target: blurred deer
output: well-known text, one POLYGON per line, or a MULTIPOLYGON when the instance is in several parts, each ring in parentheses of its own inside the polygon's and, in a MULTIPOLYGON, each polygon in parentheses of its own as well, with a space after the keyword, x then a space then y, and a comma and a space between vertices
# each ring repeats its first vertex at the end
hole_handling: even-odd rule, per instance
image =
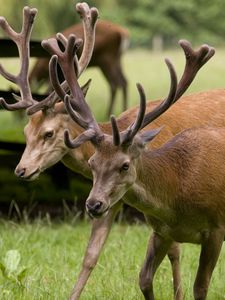
MULTIPOLYGON (((110 99, 107 116, 110 116, 113 110, 115 102, 117 90, 121 88, 123 96, 123 102, 122 109, 127 110, 127 81, 123 73, 121 62, 121 56, 127 48, 129 44, 129 35, 128 30, 114 23, 104 20, 99 20, 96 26, 96 34, 94 47, 92 56, 88 65, 88 67, 99 67, 104 75, 110 87, 110 99)), ((39 86, 44 83, 50 84, 48 68, 49 58, 39 58, 36 62, 30 73, 29 78, 30 83, 35 86, 39 86)), ((75 24, 62 32, 65 37, 67 37, 71 34, 76 34, 77 37, 84 39, 83 24, 75 24)), ((77 54, 79 58, 83 50, 81 46, 77 54)), ((62 75, 60 79, 62 81, 62 75)))
MULTIPOLYGON (((154 300, 153 285, 154 275, 158 267, 174 242, 187 242, 201 245, 201 251, 196 279, 194 285, 194 299, 199 300, 206 299, 208 288, 213 271, 220 253, 225 234, 225 128, 219 128, 204 126, 188 129, 177 135, 159 148, 154 150, 146 149, 146 144, 152 141, 163 129, 162 127, 140 131, 165 112, 178 99, 181 92, 186 89, 187 81, 181 81, 177 83, 176 71, 171 63, 167 58, 166 63, 170 72, 171 84, 169 94, 162 102, 146 115, 146 100, 144 91, 141 85, 137 85, 140 98, 140 107, 135 121, 131 121, 130 125, 124 130, 119 130, 115 116, 111 116, 112 135, 104 133, 99 126, 86 102, 76 77, 66 76, 66 69, 59 49, 54 48, 56 55, 52 57, 52 62, 59 63, 70 89, 70 94, 59 95, 64 101, 68 112, 74 121, 85 130, 73 140, 70 139, 68 129, 65 133, 65 142, 69 148, 77 148, 83 143, 89 141, 95 146, 95 153, 89 158, 89 163, 93 176, 93 186, 86 203, 86 209, 91 218, 99 218, 106 215, 112 207, 118 203, 122 198, 124 202, 143 212, 153 228, 148 247, 144 264, 140 274, 140 288, 146 300, 154 300)), ((76 47, 76 42, 69 38, 66 53, 72 52, 76 47)), ((187 77, 191 76, 192 71, 190 67, 187 77)))
MULTIPOLYGON (((17 103, 9 106, 2 98, 1 102, 4 107, 9 110, 26 109, 29 121, 25 128, 26 148, 20 162, 15 170, 15 174, 22 179, 33 180, 38 177, 40 173, 60 160, 74 171, 82 174, 87 177, 91 178, 91 172, 87 162, 94 152, 94 146, 90 143, 81 144, 80 148, 69 150, 64 143, 64 128, 69 128, 74 138, 83 132, 83 128, 71 120, 63 104, 54 91, 46 99, 39 103, 32 98, 31 92, 28 80, 29 44, 30 34, 36 11, 25 8, 23 29, 20 34, 14 33, 3 17, 0 21, 0 25, 17 44, 19 49, 21 64, 21 69, 17 77, 10 74, 1 67, 0 72, 7 79, 19 85, 22 98, 16 98, 17 103)), ((214 90, 184 97, 169 110, 149 126, 146 126, 146 130, 150 128, 165 125, 164 129, 160 135, 153 140, 151 147, 157 148, 178 132, 184 129, 201 124, 212 124, 218 126, 225 126, 225 121, 221 112, 225 107, 225 90, 214 90)), ((110 231, 114 219, 122 204, 122 200, 110 209, 109 213, 101 219, 93 221, 91 235, 83 263, 83 267, 71 297, 71 299, 78 299, 93 269, 96 264, 102 248, 110 231)), ((186 82, 188 87, 198 70, 214 53, 213 49, 205 45, 197 51, 193 50, 188 42, 182 40, 180 44, 184 51, 186 59, 186 67, 181 81, 186 82)), ((85 4, 78 4, 77 9, 83 19, 86 36, 84 43, 83 51, 78 63, 79 75, 84 70, 88 63, 94 42, 94 21, 96 12, 93 8, 89 11, 85 4)), ((179 252, 176 243, 167 251, 172 265, 174 281, 174 291, 176 299, 182 299, 179 269, 179 252)), ((135 118, 138 108, 132 108, 122 114, 118 121, 119 129, 124 130, 135 118)), ((111 123, 101 123, 100 127, 103 132, 111 133, 111 123)), ((151 111, 160 101, 147 103, 147 110, 151 111)), ((61 88, 68 90, 67 82, 63 82, 61 88)), ((58 35, 63 43, 67 43, 63 36, 58 35)), ((83 87, 83 93, 87 92, 88 84, 83 87)), ((179 96, 186 91, 180 90, 179 96)))

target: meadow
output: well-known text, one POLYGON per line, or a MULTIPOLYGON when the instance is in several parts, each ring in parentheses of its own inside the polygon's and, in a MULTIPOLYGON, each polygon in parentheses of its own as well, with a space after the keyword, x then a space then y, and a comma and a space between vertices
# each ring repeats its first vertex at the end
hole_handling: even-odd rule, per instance
MULTIPOLYGON (((41 299, 48 300, 66 300, 81 267, 81 263, 90 229, 90 223, 86 221, 82 222, 75 222, 71 221, 56 223, 47 218, 43 220, 37 220, 32 223, 18 223, 2 221, 0 225, 0 243, 1 259, 0 288, 1 300, 37 300, 41 299)), ((90 278, 81 298, 83 300, 137 300, 142 299, 138 284, 138 274, 143 261, 150 230, 145 224, 128 225, 119 223, 114 225, 110 236, 99 261, 90 278)), ((193 299, 192 288, 198 261, 199 247, 195 245, 183 244, 182 249, 181 263, 185 300, 193 299)), ((165 300, 173 300, 172 279, 169 261, 165 259, 155 275, 155 286, 156 299, 165 300)), ((214 273, 208 295, 208 299, 219 300, 225 299, 224 271, 225 267, 225 249, 224 246, 214 273)))
MULTIPOLYGON (((82 259, 90 232, 90 223, 88 219, 81 222, 77 221, 75 216, 66 220, 54 222, 46 214, 46 218, 39 220, 17 222, 0 220, 0 249, 1 255, 0 262, 0 299, 6 300, 10 299, 21 300, 58 300, 67 299, 81 267, 82 259)), ((145 224, 128 225, 119 222, 115 224, 99 261, 82 295, 81 300, 137 300, 142 299, 138 284, 138 274, 144 258, 150 230, 145 224)), ((169 75, 163 59, 168 56, 174 64, 179 76, 184 68, 184 60, 182 50, 170 51, 155 53, 145 50, 129 50, 123 58, 124 71, 129 83, 129 107, 138 104, 138 94, 136 88, 136 82, 140 82, 144 86, 147 98, 152 100, 166 97, 169 86, 169 75)), ((200 71, 187 93, 191 93, 216 88, 225 88, 225 49, 219 49, 214 57, 200 71)), ((96 117, 100 121, 105 120, 105 114, 108 101, 108 87, 98 69, 88 69, 79 81, 83 83, 90 78, 94 78, 87 99, 96 117)), ((182 248, 182 255, 181 260, 185 300, 193 299, 192 288, 198 261, 199 246, 184 244, 182 248)), ((0 139, 15 140, 24 140, 22 129, 26 121, 18 121, 14 114, 0 111, 0 139)), ((155 277, 155 287, 156 299, 165 300, 172 300, 172 280, 170 267, 167 258, 160 267, 155 277)), ((224 271, 225 267, 225 250, 224 245, 214 273, 209 292, 208 299, 217 300, 225 299, 224 271)), ((120 95, 118 95, 115 113, 118 115, 121 109, 120 95)), ((17 61, 5 61, 10 69, 14 71, 17 61)), ((1 79, 1 89, 8 88, 8 83, 1 79)))

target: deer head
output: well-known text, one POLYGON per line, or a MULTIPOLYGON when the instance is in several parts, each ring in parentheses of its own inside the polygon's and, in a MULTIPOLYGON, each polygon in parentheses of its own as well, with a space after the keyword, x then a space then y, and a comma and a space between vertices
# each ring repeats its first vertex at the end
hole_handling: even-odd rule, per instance
MULTIPOLYGON (((163 102, 149 113, 145 114, 146 102, 144 91, 140 84, 137 85, 140 96, 140 108, 136 120, 126 130, 119 132, 116 119, 111 116, 111 122, 113 135, 106 135, 100 128, 85 100, 78 83, 76 76, 68 76, 68 69, 56 51, 52 51, 53 56, 51 61, 54 65, 55 75, 57 79, 56 67, 57 63, 59 64, 68 84, 70 91, 70 95, 61 92, 58 80, 54 79, 54 87, 61 99, 64 99, 65 106, 72 119, 82 127, 85 131, 73 140, 70 139, 68 130, 65 131, 65 143, 70 148, 76 148, 88 140, 94 145, 96 150, 94 155, 88 160, 93 174, 93 187, 87 200, 86 205, 88 213, 92 216, 97 217, 103 214, 123 196, 134 183, 136 179, 136 166, 138 158, 145 148, 145 144, 153 139, 160 132, 161 128, 143 132, 141 130, 165 111, 181 96, 191 83, 200 67, 214 54, 214 50, 205 45, 201 47, 199 51, 194 52, 187 41, 180 41, 180 45, 184 50, 186 58, 186 66, 182 77, 178 84, 175 70, 171 63, 167 58, 166 63, 170 72, 171 84, 169 94, 163 102)), ((68 48, 67 53, 73 53, 77 48, 77 43, 75 39, 69 38, 67 45, 68 48)), ((71 74, 76 74, 72 71, 71 74)))
MULTIPOLYGON (((16 44, 18 48, 21 65, 18 75, 14 75, 7 72, 0 64, 0 72, 3 77, 19 86, 21 97, 13 95, 17 103, 11 105, 6 103, 5 99, 0 99, 0 102, 5 109, 12 111, 22 109, 26 109, 29 121, 24 130, 27 146, 18 165, 15 170, 15 174, 19 177, 29 180, 37 178, 42 171, 59 161, 69 150, 65 145, 64 140, 64 128, 68 126, 69 117, 64 107, 63 103, 57 103, 61 101, 56 92, 50 93, 47 98, 39 102, 33 99, 28 79, 28 75, 30 52, 30 47, 29 43, 34 20, 38 10, 25 7, 23 11, 23 22, 22 29, 20 33, 15 32, 3 17, 0 18, 0 26, 5 32, 16 44)), ((95 27, 98 15, 97 8, 89 8, 86 3, 77 3, 76 8, 83 22, 84 34, 84 45, 80 60, 72 52, 70 60, 71 65, 75 59, 76 63, 76 76, 79 77, 89 63, 93 49, 95 37, 95 27)), ((62 35, 57 33, 57 37, 61 44, 65 44, 67 39, 62 35)), ((67 82, 65 80, 60 86, 61 92, 68 90, 67 82)), ((82 92, 86 94, 90 81, 83 87, 82 92)), ((83 41, 77 39, 79 46, 83 41)), ((50 74, 54 73, 51 69, 52 63, 50 66, 50 74)), ((43 40, 43 46, 46 44, 43 40)))
MULTIPOLYGON (((139 131, 143 128, 144 119, 148 118, 149 122, 155 118, 172 105, 177 89, 177 83, 175 71, 168 59, 166 62, 170 72, 171 80, 171 87, 168 97, 164 100, 163 105, 160 105, 149 114, 145 116, 146 100, 143 88, 140 84, 136 84, 140 95, 140 108, 135 122, 130 125, 126 130, 119 132, 115 117, 111 117, 111 122, 113 135, 107 135, 100 132, 96 131, 94 137, 91 137, 92 142, 95 146, 95 153, 89 160, 89 165, 92 171, 93 177, 93 187, 86 202, 86 208, 89 215, 93 217, 100 217, 105 213, 118 201, 119 201, 128 190, 137 180, 137 173, 136 171, 138 159, 140 155, 145 149, 145 145, 155 137, 160 132, 162 128, 152 130, 143 132, 139 131)), ((73 142, 69 139, 67 130, 65 136, 66 144, 70 147, 74 147, 81 142, 77 140, 73 142)), ((67 105, 68 111, 72 111, 72 107, 67 105)))

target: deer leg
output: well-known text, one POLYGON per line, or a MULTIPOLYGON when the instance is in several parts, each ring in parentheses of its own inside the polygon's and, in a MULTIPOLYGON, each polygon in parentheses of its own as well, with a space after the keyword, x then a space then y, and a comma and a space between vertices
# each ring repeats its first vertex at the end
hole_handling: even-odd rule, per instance
POLYGON ((113 111, 114 106, 115 102, 116 95, 117 89, 118 88, 114 85, 115 84, 111 82, 109 83, 110 85, 110 94, 111 94, 110 98, 110 102, 107 114, 107 117, 110 117, 113 111))
POLYGON ((118 82, 119 82, 118 85, 122 88, 123 98, 123 111, 127 110, 128 106, 127 99, 127 81, 122 71, 121 65, 119 63, 117 72, 118 76, 117 74, 118 82))
POLYGON ((179 243, 174 242, 169 249, 167 254, 171 264, 173 276, 174 297, 175 300, 182 300, 183 298, 182 288, 181 283, 180 264, 180 250, 179 243))
POLYGON ((116 95, 117 90, 119 85, 118 84, 118 76, 120 76, 121 75, 117 73, 117 69, 116 62, 112 63, 110 60, 106 60, 105 59, 104 64, 103 63, 100 67, 102 71, 102 72, 106 79, 110 87, 110 102, 109 107, 107 113, 107 117, 110 117, 113 111, 116 95))
POLYGON ((218 231, 211 232, 206 236, 203 239, 203 241, 201 247, 201 252, 199 261, 199 265, 194 285, 194 299, 197 300, 202 300, 206 299, 208 288, 212 274, 213 271, 219 256, 224 238, 224 232, 217 230, 218 231))
POLYGON ((127 98, 127 83, 124 84, 126 85, 122 85, 123 99, 123 111, 126 111, 128 107, 127 98))
MULTIPOLYGON (((128 107, 127 100, 127 81, 122 71, 121 65, 119 61, 117 65, 115 63, 113 72, 114 70, 113 79, 114 77, 113 83, 116 88, 116 89, 120 88, 122 89, 123 103, 122 109, 123 111, 127 110, 127 105, 128 107)), ((112 86, 111 89, 112 91, 112 86)), ((115 96, 114 97, 115 99, 115 96)))
POLYGON ((70 300, 77 300, 80 296, 91 273, 97 262, 100 255, 102 249, 105 243, 111 228, 113 222, 115 217, 122 205, 122 202, 120 201, 110 209, 109 213, 104 217, 100 219, 93 219, 92 230, 91 235, 89 241, 84 258, 83 259, 82 269, 80 273, 77 281, 70 296, 70 300))
POLYGON ((149 241, 148 247, 144 263, 140 273, 139 280, 139 284, 142 292, 145 298, 145 300, 154 300, 153 285, 153 280, 155 272, 165 256, 167 254, 172 242, 171 240, 166 240, 159 235, 155 232, 154 231, 149 241))

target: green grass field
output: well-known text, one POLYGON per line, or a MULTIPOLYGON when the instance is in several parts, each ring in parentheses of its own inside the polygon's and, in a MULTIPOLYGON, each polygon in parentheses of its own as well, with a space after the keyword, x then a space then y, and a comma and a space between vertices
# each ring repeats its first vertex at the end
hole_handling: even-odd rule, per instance
MULTIPOLYGON (((7 300, 11 299, 22 300, 50 299, 55 300, 67 298, 81 267, 82 258, 88 239, 91 224, 87 222, 76 223, 70 222, 56 224, 47 219, 31 223, 19 224, 8 221, 1 221, 0 226, 1 233, 0 238, 1 266, 0 279, 0 299, 7 300)), ((100 260, 89 281, 81 299, 88 300, 98 299, 103 300, 137 300, 142 298, 138 285, 138 274, 145 254, 147 242, 149 235, 149 228, 144 225, 130 225, 116 224, 113 229, 100 260)), ((131 50, 123 57, 124 71, 129 81, 129 107, 138 103, 138 94, 135 86, 136 82, 143 83, 148 99, 155 99, 165 97, 169 86, 169 76, 163 58, 168 56, 174 62, 179 76, 183 70, 184 62, 182 51, 170 51, 159 54, 144 50, 131 50)), ((221 49, 200 72, 187 93, 215 88, 225 88, 225 50, 221 49)), ((92 86, 87 98, 98 120, 104 120, 109 95, 107 85, 98 69, 88 69, 81 79, 82 84, 87 78, 93 78, 92 86)), ((182 245, 182 268, 184 291, 186 300, 192 299, 192 287, 198 260, 199 247, 191 245, 182 245)), ((24 123, 17 120, 14 115, 8 112, 0 112, 0 139, 15 140, 23 140, 22 130, 24 123)), ((155 281, 155 287, 156 299, 165 300, 172 299, 172 292, 171 273, 169 263, 165 260, 158 271, 155 281)), ((216 300, 225 299, 224 271, 225 267, 225 248, 223 247, 222 253, 213 276, 208 299, 216 300)), ((117 99, 116 115, 120 112, 120 94, 117 99)), ((8 87, 8 83, 0 79, 1 89, 8 87)), ((16 62, 6 62, 13 71, 16 62)))
MULTIPOLYGON (((0 234, 1 268, 8 267, 11 272, 0 273, 0 290, 1 300, 35 300, 39 299, 50 300, 66 300, 80 270, 82 258, 89 234, 90 224, 86 222, 77 223, 73 224, 69 222, 58 224, 53 223, 47 220, 37 221, 31 224, 18 224, 11 222, 0 222, 0 234)), ((138 284, 138 274, 144 258, 148 238, 150 230, 146 225, 131 225, 115 224, 102 255, 88 282, 81 299, 86 300, 137 300, 142 299, 138 284)), ((199 250, 198 246, 183 244, 182 249, 182 255, 181 259, 184 291, 186 300, 192 299, 192 287, 198 260, 199 250)), ((169 262, 165 258, 157 273, 155 279, 155 287, 156 299, 169 300, 173 298, 172 289, 172 280, 169 262)), ((208 299, 217 300, 225 299, 224 273, 225 267, 225 249, 224 247, 213 276, 209 292, 208 299)))

